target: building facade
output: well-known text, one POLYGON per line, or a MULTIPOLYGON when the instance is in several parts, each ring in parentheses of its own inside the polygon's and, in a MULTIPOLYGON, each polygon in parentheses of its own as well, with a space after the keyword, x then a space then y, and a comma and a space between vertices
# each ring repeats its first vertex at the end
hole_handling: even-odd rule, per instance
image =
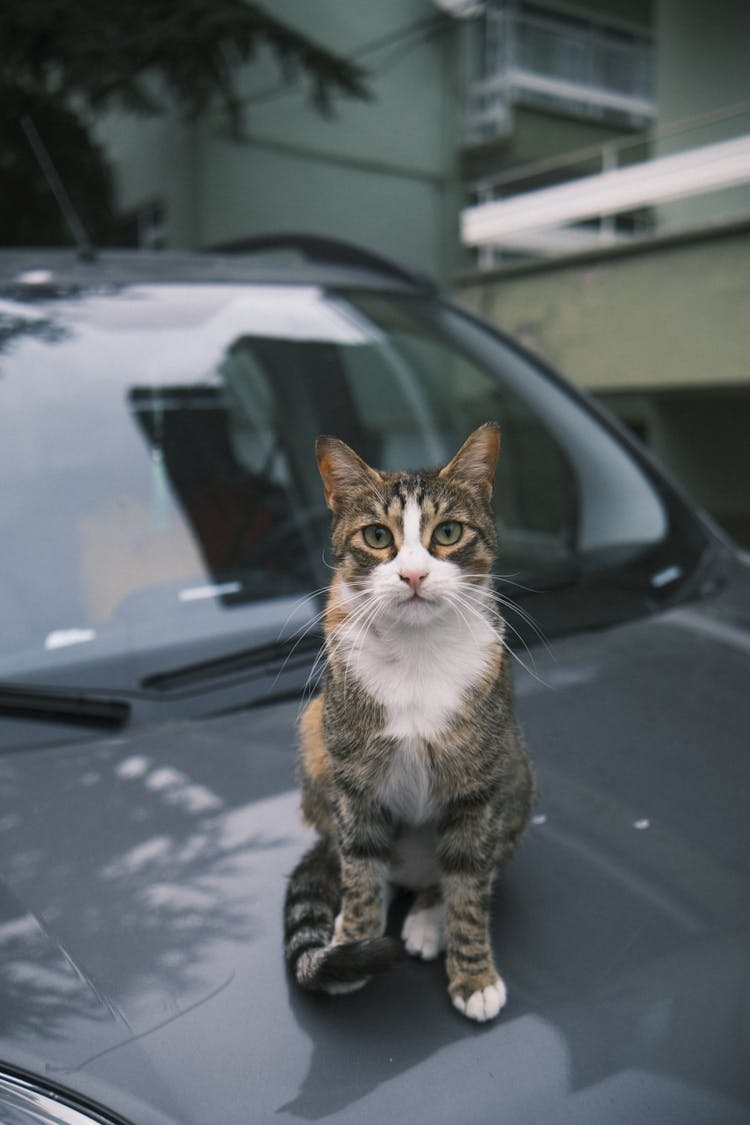
POLYGON ((100 134, 115 166, 119 205, 139 244, 193 247, 224 246, 273 231, 305 231, 364 243, 412 264, 454 287, 461 300, 534 348, 580 386, 599 396, 663 458, 679 481, 741 541, 750 545, 750 338, 750 98, 750 5, 736 0, 609 0, 475 0, 455 19, 461 4, 440 0, 275 0, 274 13, 367 69, 372 98, 368 103, 338 99, 333 119, 314 114, 302 83, 284 84, 271 57, 260 57, 241 77, 247 136, 240 144, 223 135, 219 117, 188 124, 175 114, 151 120, 112 117, 102 123, 100 134))
MULTIPOLYGON (((653 10, 653 118, 647 129, 582 148, 564 158, 496 169, 495 210, 485 209, 484 243, 468 246, 471 257, 457 288, 463 301, 522 340, 585 389, 597 395, 653 448, 677 479, 739 541, 750 546, 750 214, 750 8, 739 0, 722 0, 709 8, 696 0, 657 0, 653 10)), ((464 218, 481 218, 481 207, 468 207, 464 218)))

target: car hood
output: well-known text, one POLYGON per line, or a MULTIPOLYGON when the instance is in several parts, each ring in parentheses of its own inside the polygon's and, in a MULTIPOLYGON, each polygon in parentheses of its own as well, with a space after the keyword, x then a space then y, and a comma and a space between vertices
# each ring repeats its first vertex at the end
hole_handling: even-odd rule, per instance
POLYGON ((293 775, 296 702, 198 721, 147 728, 93 743, 9 754, 0 761, 0 1059, 49 1083, 78 1092, 138 1124, 295 1120, 456 1120, 566 1123, 656 1120, 746 1122, 750 1097, 747 1063, 750 1034, 748 759, 749 584, 744 567, 720 597, 613 629, 518 653, 517 706, 537 772, 540 795, 533 825, 498 888, 493 911, 494 946, 511 998, 499 1021, 486 1028, 467 1023, 448 1003, 442 965, 404 961, 356 995, 334 998, 303 994, 288 984, 281 957, 281 916, 285 879, 311 836, 299 821, 293 775))

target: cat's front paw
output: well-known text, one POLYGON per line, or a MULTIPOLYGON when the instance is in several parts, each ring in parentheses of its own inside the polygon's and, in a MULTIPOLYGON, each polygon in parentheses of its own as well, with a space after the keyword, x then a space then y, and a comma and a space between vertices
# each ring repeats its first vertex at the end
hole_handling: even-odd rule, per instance
POLYGON ((435 959, 444 948, 444 907, 441 902, 433 906, 410 911, 404 921, 401 934, 407 952, 426 960, 435 959))
POLYGON ((465 988, 451 989, 450 994, 454 1006, 467 1017, 478 1022, 485 1022, 495 1018, 505 1005, 507 997, 506 989, 502 979, 498 976, 495 982, 471 991, 465 988))

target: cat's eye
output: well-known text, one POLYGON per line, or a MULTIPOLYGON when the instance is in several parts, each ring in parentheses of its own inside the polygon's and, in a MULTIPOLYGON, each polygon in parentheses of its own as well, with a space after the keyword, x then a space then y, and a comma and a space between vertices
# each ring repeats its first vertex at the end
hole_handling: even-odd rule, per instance
POLYGON ((365 527, 362 532, 365 543, 370 547, 378 550, 390 547, 393 543, 393 535, 387 527, 379 524, 374 524, 365 527))
POLYGON ((433 535, 433 542, 441 546, 451 546, 457 543, 461 539, 463 532, 463 526, 460 522, 454 521, 447 521, 438 525, 435 529, 433 535))

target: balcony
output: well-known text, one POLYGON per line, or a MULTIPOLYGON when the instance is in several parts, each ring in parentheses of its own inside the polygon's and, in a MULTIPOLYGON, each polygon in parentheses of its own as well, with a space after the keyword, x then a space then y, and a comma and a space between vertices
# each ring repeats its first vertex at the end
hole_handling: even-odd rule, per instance
POLYGON ((470 202, 461 213, 461 238, 466 249, 476 251, 478 267, 489 268, 526 258, 556 258, 652 240, 659 236, 684 235, 750 221, 750 99, 641 135, 610 141, 530 165, 509 169, 469 185, 470 202))
POLYGON ((498 0, 490 3, 471 29, 469 72, 464 138, 468 145, 484 144, 505 137, 512 131, 514 105, 519 104, 534 106, 581 118, 645 129, 655 116, 652 88, 652 47, 648 36, 598 19, 565 14, 537 5, 498 0))

